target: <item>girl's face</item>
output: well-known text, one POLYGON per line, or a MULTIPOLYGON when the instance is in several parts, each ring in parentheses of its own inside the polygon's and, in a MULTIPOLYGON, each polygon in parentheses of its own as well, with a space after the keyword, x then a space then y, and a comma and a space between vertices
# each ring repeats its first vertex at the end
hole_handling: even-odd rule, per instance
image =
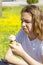
POLYGON ((22 29, 24 30, 24 32, 28 33, 26 34, 32 33, 33 28, 32 21, 32 17, 31 13, 25 12, 23 12, 21 17, 22 23, 21 21, 22 25, 22 29))

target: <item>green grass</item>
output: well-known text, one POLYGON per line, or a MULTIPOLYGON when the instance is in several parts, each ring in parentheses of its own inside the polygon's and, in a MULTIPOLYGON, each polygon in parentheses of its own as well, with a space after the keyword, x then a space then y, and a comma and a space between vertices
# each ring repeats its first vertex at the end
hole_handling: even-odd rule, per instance
POLYGON ((8 38, 10 34, 12 34, 16 35, 21 27, 20 26, 20 21, 19 23, 21 10, 23 7, 24 6, 16 6, 14 7, 3 7, 2 10, 2 14, 3 18, 0 18, 0 58, 4 58, 4 56, 9 46, 9 42, 8 38), (16 24, 16 22, 17 22, 17 23, 16 24))
MULTIPOLYGON (((20 17, 21 9, 25 6, 16 6, 12 7, 2 7, 2 14, 3 18, 0 18, 0 58, 4 58, 4 56, 9 46, 9 42, 8 37, 11 33, 12 34, 16 35, 20 29, 21 28, 20 23, 20 17)), ((41 6, 40 7, 43 11, 43 6, 41 6)))
MULTIPOLYGON (((21 11, 21 9, 25 6, 17 6, 13 7, 15 6, 11 7, 6 7, 6 6, 2 8, 2 10, 3 12, 7 12, 8 14, 8 12, 13 14, 20 15, 21 11)), ((5 14, 6 14, 7 13, 5 13, 5 14)))
POLYGON ((43 5, 39 6, 42 11, 43 11, 43 6, 41 6, 43 5))

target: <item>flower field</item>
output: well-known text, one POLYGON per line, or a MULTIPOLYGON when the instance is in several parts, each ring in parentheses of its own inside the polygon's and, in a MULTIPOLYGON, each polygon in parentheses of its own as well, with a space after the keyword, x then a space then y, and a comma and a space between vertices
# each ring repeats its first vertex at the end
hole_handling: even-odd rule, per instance
POLYGON ((3 58, 9 46, 9 40, 8 39, 9 35, 14 34, 12 35, 16 35, 20 29, 21 27, 21 19, 20 21, 21 17, 20 19, 20 14, 22 7, 23 6, 19 6, 17 7, 3 7, 2 10, 2 18, 0 18, 0 58, 3 58))

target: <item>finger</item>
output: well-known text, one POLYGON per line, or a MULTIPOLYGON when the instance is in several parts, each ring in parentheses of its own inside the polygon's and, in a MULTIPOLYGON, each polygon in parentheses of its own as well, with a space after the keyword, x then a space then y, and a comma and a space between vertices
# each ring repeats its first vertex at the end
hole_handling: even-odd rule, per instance
POLYGON ((16 46, 19 46, 19 43, 16 43, 16 46))
POLYGON ((15 45, 13 46, 12 44, 8 45, 13 49, 17 48, 19 46, 15 45))
POLYGON ((14 47, 11 43, 9 46, 14 49, 14 47))
POLYGON ((12 49, 13 52, 16 50, 12 49))
POLYGON ((16 56, 17 52, 15 49, 14 49, 12 49, 13 54, 15 54, 16 56))
POLYGON ((21 46, 21 43, 16 43, 20 46, 21 46))

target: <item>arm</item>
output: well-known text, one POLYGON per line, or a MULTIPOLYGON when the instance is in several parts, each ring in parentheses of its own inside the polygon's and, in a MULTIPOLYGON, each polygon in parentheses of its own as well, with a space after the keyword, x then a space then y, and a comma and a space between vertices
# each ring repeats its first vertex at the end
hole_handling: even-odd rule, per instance
POLYGON ((31 65, 43 65, 43 64, 40 63, 35 60, 31 57, 24 51, 22 53, 22 57, 31 65))
POLYGON ((13 64, 20 65, 29 65, 22 59, 16 58, 14 54, 12 52, 11 48, 9 48, 6 54, 4 60, 5 58, 5 62, 6 61, 13 64))
POLYGON ((12 52, 17 54, 21 56, 28 64, 33 65, 43 65, 43 64, 38 62, 38 61, 35 60, 24 51, 21 45, 22 44, 17 43, 14 47, 11 43, 10 46, 11 48, 12 46, 12 52))

